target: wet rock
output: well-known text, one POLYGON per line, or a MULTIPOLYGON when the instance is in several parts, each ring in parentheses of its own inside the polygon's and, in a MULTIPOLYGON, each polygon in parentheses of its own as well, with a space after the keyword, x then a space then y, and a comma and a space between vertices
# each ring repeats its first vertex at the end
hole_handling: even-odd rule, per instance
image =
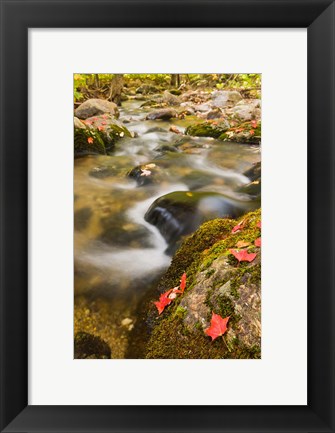
POLYGON ((223 108, 225 107, 234 105, 241 100, 242 100, 242 97, 240 93, 236 91, 224 91, 220 90, 222 91, 214 91, 212 94, 212 105, 215 107, 223 108))
POLYGON ((101 234, 98 239, 103 242, 114 247, 141 248, 149 248, 153 247, 150 231, 144 225, 140 225, 127 220, 123 214, 117 218, 114 216, 109 216, 101 219, 100 223, 103 229, 101 234))
POLYGON ((128 176, 136 181, 138 186, 148 185, 162 180, 162 172, 159 166, 154 163, 148 163, 148 164, 137 166, 132 169, 128 174, 128 176))
POLYGON ((261 181, 260 179, 251 182, 245 185, 244 185, 237 190, 237 192, 248 195, 251 198, 255 198, 253 199, 260 198, 261 194, 261 181))
POLYGON ((85 332, 79 332, 75 335, 74 342, 74 359, 111 359, 111 349, 105 341, 99 337, 85 332))
POLYGON ((178 114, 176 110, 171 108, 166 108, 164 109, 159 109, 152 112, 147 115, 146 118, 148 120, 158 120, 156 119, 164 120, 168 120, 172 118, 178 117, 178 114))
POLYGON ((115 167, 105 166, 96 166, 98 167, 94 167, 89 173, 90 176, 93 177, 97 178, 102 179, 113 176, 117 175, 119 173, 119 169, 115 167))
POLYGON ((204 192, 193 192, 177 191, 157 198, 145 214, 145 220, 158 228, 161 234, 169 245, 167 252, 171 254, 175 250, 177 242, 184 236, 193 232, 205 221, 219 217, 234 218, 244 213, 248 210, 256 208, 258 204, 251 202, 244 202, 232 199, 218 193, 204 192))
POLYGON ((254 164, 253 163, 252 167, 245 171, 243 174, 247 177, 252 181, 259 180, 261 176, 261 162, 258 162, 254 164))
POLYGON ((119 113, 116 104, 112 102, 106 100, 98 99, 89 99, 80 105, 75 111, 75 116, 81 119, 86 119, 90 117, 106 113, 112 115, 110 116, 118 117, 119 113))
POLYGON ((186 184, 191 191, 204 187, 215 182, 216 176, 210 173, 208 173, 198 170, 192 170, 192 171, 184 176, 180 179, 184 184, 186 184))
POLYGON ((161 145, 154 149, 156 151, 161 153, 174 152, 179 152, 179 151, 175 146, 169 145, 167 145, 163 144, 165 145, 161 145))
POLYGON ((80 231, 86 228, 87 227, 89 222, 92 215, 92 209, 88 207, 86 207, 81 209, 74 212, 74 226, 75 230, 80 231))

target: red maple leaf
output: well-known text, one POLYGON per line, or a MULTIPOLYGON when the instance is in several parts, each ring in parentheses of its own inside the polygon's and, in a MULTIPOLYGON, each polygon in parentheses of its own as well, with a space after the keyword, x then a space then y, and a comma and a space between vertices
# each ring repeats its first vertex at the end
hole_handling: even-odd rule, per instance
POLYGON ((186 285, 186 273, 183 273, 183 274, 180 281, 180 288, 182 293, 184 292, 186 285))
POLYGON ((252 120, 251 123, 252 128, 257 128, 257 124, 258 124, 257 120, 252 120))
POLYGON ((245 221, 242 221, 235 226, 233 228, 231 233, 234 233, 244 228, 245 225, 245 221))
POLYGON ((229 251, 239 262, 244 261, 250 262, 254 260, 257 255, 257 253, 248 253, 247 250, 242 250, 238 251, 238 250, 229 249, 229 251))
POLYGON ((261 228, 261 222, 260 220, 257 224, 257 227, 261 228))
POLYGON ((261 237, 257 238, 254 242, 255 246, 260 247, 261 247, 261 237))
POLYGON ((160 295, 159 301, 155 302, 154 303, 160 315, 163 311, 164 311, 165 307, 170 304, 173 300, 173 298, 169 298, 169 296, 173 289, 171 289, 166 292, 160 295))
POLYGON ((88 143, 91 144, 92 144, 94 140, 93 139, 92 137, 88 137, 87 140, 88 143))
POLYGON ((205 330, 204 332, 214 340, 218 337, 224 335, 227 330, 227 324, 230 317, 223 318, 219 315, 218 315, 213 312, 212 315, 210 327, 205 330))

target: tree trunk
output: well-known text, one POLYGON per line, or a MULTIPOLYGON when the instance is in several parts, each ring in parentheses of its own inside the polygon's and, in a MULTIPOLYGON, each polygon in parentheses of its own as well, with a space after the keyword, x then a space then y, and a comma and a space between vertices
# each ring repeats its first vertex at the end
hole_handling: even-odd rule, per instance
POLYGON ((94 74, 94 84, 96 89, 100 88, 99 87, 99 74, 94 74))
POLYGON ((123 74, 114 74, 114 75, 111 81, 110 88, 110 93, 108 99, 108 100, 113 102, 120 106, 121 102, 121 94, 123 87, 124 81, 123 74))

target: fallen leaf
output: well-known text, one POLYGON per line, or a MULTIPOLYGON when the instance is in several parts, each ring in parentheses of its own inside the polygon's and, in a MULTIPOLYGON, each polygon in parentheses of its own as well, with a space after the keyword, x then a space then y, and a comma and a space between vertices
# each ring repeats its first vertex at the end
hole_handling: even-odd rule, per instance
POLYGON ((245 241, 241 240, 237 242, 236 245, 237 248, 242 248, 250 245, 250 242, 245 241))
POLYGON ((252 128, 249 132, 250 135, 254 135, 255 134, 255 130, 253 129, 252 128))
POLYGON ((219 315, 218 315, 213 312, 212 315, 210 327, 205 330, 204 332, 214 340, 218 337, 224 335, 227 330, 227 324, 230 317, 223 318, 219 315))
POLYGON ((261 228, 261 222, 260 220, 257 224, 257 227, 261 228))
POLYGON ((243 250, 237 251, 238 250, 229 249, 229 251, 239 262, 244 261, 250 262, 254 260, 257 255, 257 253, 248 253, 247 250, 243 250))
POLYGON ((141 173, 142 172, 140 176, 150 176, 152 172, 149 170, 141 169, 141 173))
POLYGON ((93 139, 92 137, 88 137, 87 140, 88 143, 91 144, 92 144, 94 140, 93 139))
POLYGON ((261 247, 261 237, 257 238, 254 242, 255 246, 260 247, 261 247))
POLYGON ((169 298, 169 296, 172 291, 172 289, 171 289, 166 292, 160 295, 159 301, 154 302, 155 305, 160 315, 163 311, 164 311, 165 307, 171 303, 173 299, 169 298))
POLYGON ((183 273, 183 274, 180 281, 180 288, 182 292, 183 293, 185 289, 186 285, 186 273, 183 273))
POLYGON ((257 124, 258 124, 257 120, 252 120, 251 123, 252 128, 257 128, 257 124))
POLYGON ((234 233, 244 228, 245 222, 244 220, 243 220, 234 227, 233 226, 232 233, 234 233))

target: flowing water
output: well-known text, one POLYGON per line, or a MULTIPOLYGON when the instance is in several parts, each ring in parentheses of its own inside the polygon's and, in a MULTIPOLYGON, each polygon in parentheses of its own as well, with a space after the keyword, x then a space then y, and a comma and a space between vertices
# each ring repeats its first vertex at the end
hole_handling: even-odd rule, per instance
MULTIPOLYGON (((124 357, 127 350, 129 331, 136 323, 136 308, 141 299, 169 265, 171 258, 165 253, 167 245, 157 228, 145 221, 144 215, 155 199, 172 191, 209 191, 218 192, 237 198, 236 189, 250 181, 242 174, 260 159, 260 147, 233 143, 223 143, 211 138, 187 137, 168 131, 172 124, 182 131, 190 124, 197 123, 200 119, 189 116, 183 119, 145 121, 146 111, 140 108, 142 101, 126 101, 121 108, 120 120, 125 122, 128 129, 136 134, 135 138, 122 138, 117 144, 112 156, 95 155, 78 158, 74 160, 75 224, 74 240, 75 282, 75 309, 91 312, 93 304, 96 314, 101 302, 108 306, 108 315, 112 321, 109 342, 112 346, 113 357, 124 357), (137 182, 127 175, 133 167, 150 163, 160 168, 155 182, 139 186, 137 182), (127 328, 120 324, 124 318, 130 318, 132 326, 127 328)), ((100 326, 97 319, 96 328, 100 326)))

